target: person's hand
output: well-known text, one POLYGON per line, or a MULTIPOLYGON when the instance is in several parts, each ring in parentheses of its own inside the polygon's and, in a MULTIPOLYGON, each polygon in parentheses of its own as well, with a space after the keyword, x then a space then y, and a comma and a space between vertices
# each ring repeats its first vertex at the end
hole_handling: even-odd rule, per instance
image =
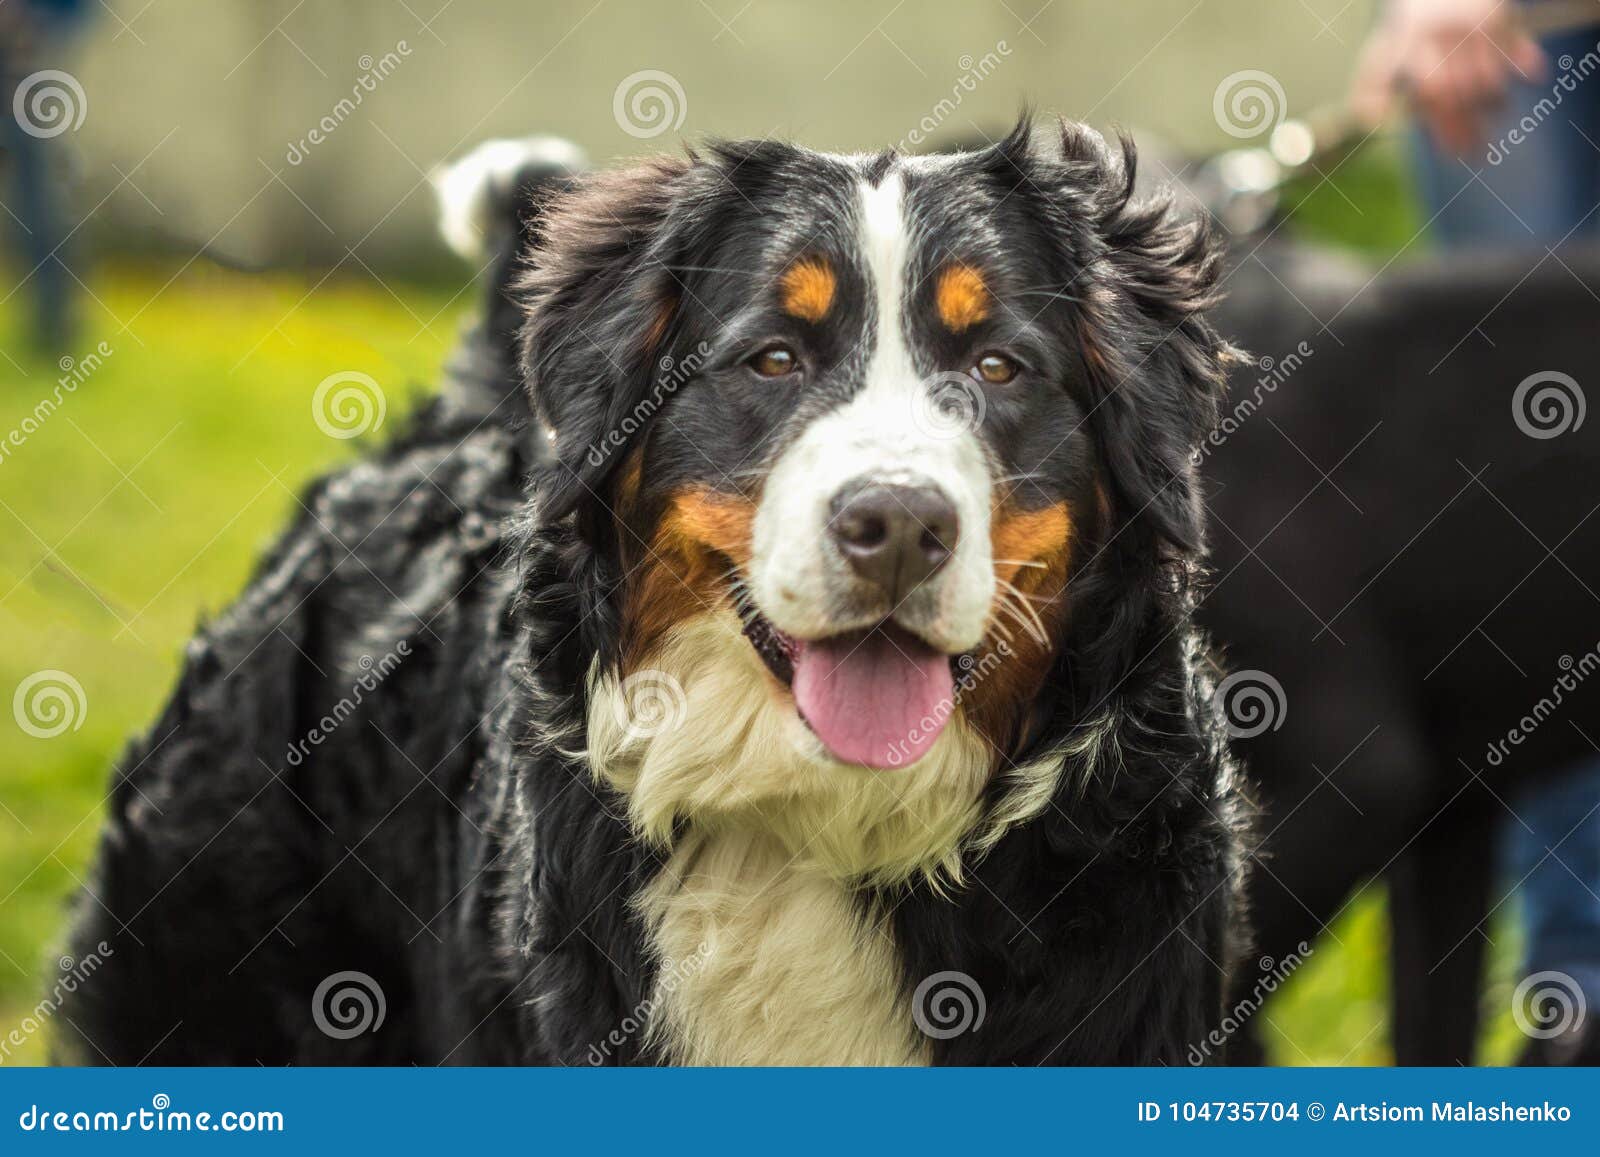
POLYGON ((1386 117, 1397 96, 1407 96, 1438 145, 1462 156, 1483 146, 1485 114, 1502 98, 1509 78, 1532 79, 1543 75, 1547 64, 1542 50, 1521 26, 1510 0, 1392 0, 1361 52, 1351 95, 1351 110, 1370 126, 1386 117))

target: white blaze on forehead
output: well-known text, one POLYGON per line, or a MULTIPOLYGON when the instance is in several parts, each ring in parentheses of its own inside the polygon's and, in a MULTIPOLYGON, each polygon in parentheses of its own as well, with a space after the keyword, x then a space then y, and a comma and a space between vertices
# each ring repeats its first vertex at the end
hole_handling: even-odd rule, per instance
POLYGON ((975 431, 952 426, 933 411, 928 384, 918 372, 906 336, 909 276, 915 233, 907 216, 902 175, 892 170, 876 186, 862 179, 859 192, 858 245, 875 304, 865 376, 858 390, 845 404, 813 421, 773 466, 755 522, 752 588, 759 609, 782 631, 812 639, 865 624, 836 622, 835 609, 855 579, 827 540, 833 499, 847 483, 862 479, 941 488, 956 506, 961 532, 952 562, 902 603, 896 618, 937 646, 952 651, 969 649, 981 640, 995 586, 989 549, 990 481, 984 452, 975 431))
POLYGON ((910 233, 904 212, 902 177, 898 172, 889 172, 877 186, 863 183, 861 191, 861 245, 866 269, 874 287, 876 311, 873 354, 866 386, 895 378, 913 382, 916 376, 903 335, 906 278, 910 257, 910 233))

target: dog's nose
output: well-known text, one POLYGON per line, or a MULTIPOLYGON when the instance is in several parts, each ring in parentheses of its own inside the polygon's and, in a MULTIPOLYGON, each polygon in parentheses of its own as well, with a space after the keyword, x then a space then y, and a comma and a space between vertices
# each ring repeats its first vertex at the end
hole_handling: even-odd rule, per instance
POLYGON ((959 529, 956 508, 948 496, 936 486, 857 481, 846 485, 833 499, 830 527, 835 544, 857 574, 883 589, 895 605, 920 583, 932 576, 947 562, 955 548, 959 529))

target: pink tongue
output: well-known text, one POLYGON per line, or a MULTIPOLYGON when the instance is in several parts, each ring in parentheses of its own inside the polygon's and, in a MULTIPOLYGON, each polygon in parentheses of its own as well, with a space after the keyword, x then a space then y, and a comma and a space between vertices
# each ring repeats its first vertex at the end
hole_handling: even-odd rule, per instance
POLYGON ((949 658, 896 626, 887 623, 864 635, 859 633, 800 644, 793 660, 792 688, 800 714, 836 760, 876 768, 896 768, 912 763, 937 739, 953 709, 953 683, 949 658))

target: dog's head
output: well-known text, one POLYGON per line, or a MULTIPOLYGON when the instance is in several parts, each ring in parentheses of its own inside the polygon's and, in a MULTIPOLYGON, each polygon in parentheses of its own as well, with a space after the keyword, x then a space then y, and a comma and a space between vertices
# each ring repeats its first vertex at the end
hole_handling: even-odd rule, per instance
MULTIPOLYGON (((728 714, 750 757, 752 728, 779 732, 813 777, 875 775, 903 794, 925 768, 962 762, 959 792, 974 799, 989 775, 1039 728, 1036 706, 1074 631, 1117 630, 1113 603, 1198 551, 1201 537, 1190 452, 1213 419, 1224 348, 1200 316, 1215 283, 1216 255, 1200 225, 1178 219, 1165 203, 1133 203, 1132 148, 1110 150, 1092 130, 1064 127, 1059 149, 1038 149, 1024 126, 985 152, 931 158, 827 156, 772 142, 715 146, 708 154, 596 177, 553 211, 526 283, 525 369, 559 462, 542 482, 540 517, 577 520, 583 538, 614 563, 617 637, 601 661, 602 680, 661 675, 664 712, 728 714), (1079 582, 1096 567, 1111 581, 1079 582)), ((713 791, 680 767, 680 788, 707 806, 713 791)), ((793 777, 768 786, 788 800, 804 789, 793 777)), ((741 789, 763 799, 753 770, 741 789)))

